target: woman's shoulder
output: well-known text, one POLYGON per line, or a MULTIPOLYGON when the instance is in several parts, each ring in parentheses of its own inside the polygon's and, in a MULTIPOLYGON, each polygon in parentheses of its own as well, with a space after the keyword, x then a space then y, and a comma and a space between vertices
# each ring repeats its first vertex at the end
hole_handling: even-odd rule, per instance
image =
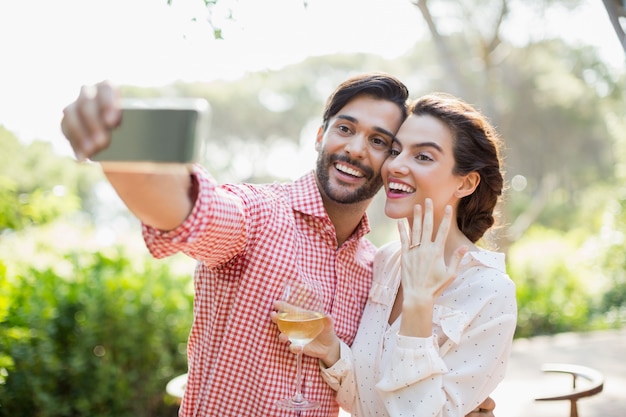
POLYGON ((388 263, 390 260, 395 259, 400 256, 401 245, 399 240, 395 241, 391 241, 379 247, 376 252, 375 259, 375 263, 388 263))
POLYGON ((481 249, 476 251, 471 251, 466 254, 462 262, 461 267, 463 271, 464 280, 469 284, 473 283, 488 284, 492 288, 499 288, 506 291, 515 292, 515 285, 509 276, 506 270, 505 257, 504 253, 481 249))
POLYGON ((467 315, 468 319, 477 315, 479 311, 483 311, 485 318, 505 314, 515 315, 517 310, 516 301, 516 287, 514 283, 506 272, 504 264, 504 254, 481 250, 468 252, 463 259, 460 272, 456 279, 443 293, 439 303, 444 307, 463 312, 467 315))
POLYGON ((376 252, 374 259, 374 281, 380 281, 389 282, 394 279, 395 273, 400 266, 401 254, 401 246, 399 241, 388 243, 380 247, 376 252))

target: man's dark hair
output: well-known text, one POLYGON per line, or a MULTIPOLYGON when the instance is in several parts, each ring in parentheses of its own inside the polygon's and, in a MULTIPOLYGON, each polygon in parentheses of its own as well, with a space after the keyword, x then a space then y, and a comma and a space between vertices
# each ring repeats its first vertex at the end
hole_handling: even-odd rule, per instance
POLYGON ((323 114, 323 130, 326 131, 330 119, 338 113, 344 106, 357 97, 366 96, 395 103, 401 111, 403 116, 403 121, 407 116, 407 101, 409 92, 406 86, 399 80, 391 75, 379 72, 371 72, 353 76, 341 83, 329 97, 326 103, 323 114))

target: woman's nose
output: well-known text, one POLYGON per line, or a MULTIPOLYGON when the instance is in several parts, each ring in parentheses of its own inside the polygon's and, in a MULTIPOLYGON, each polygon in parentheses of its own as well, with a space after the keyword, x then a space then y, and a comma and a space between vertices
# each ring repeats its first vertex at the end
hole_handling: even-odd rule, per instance
POLYGON ((398 156, 390 157, 386 160, 387 169, 391 172, 396 173, 406 173, 408 170, 406 162, 399 154, 398 156))

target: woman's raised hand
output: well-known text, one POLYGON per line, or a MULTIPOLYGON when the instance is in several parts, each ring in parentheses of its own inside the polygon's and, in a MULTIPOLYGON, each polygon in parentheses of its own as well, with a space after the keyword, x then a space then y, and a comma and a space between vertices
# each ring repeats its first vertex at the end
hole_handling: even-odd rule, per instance
POLYGON ((422 306, 432 308, 435 300, 457 275, 461 259, 467 250, 465 246, 457 248, 446 265, 445 252, 446 241, 452 220, 452 209, 449 205, 445 207, 442 219, 433 241, 434 225, 433 200, 426 198, 423 209, 419 204, 415 206, 411 231, 403 221, 399 225, 399 229, 402 252, 401 269, 403 296, 403 306, 416 307, 422 306))

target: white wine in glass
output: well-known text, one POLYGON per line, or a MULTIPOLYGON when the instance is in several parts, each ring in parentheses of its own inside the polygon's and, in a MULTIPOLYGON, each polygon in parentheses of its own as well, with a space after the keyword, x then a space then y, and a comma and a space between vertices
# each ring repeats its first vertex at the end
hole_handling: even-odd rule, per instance
MULTIPOLYGON (((324 328, 324 320, 323 297, 319 283, 302 280, 292 280, 285 283, 281 299, 282 303, 278 313, 278 326, 280 331, 288 336, 290 342, 294 345, 302 347, 312 341, 324 328)), ((280 400, 275 405, 280 408, 290 410, 312 410, 321 407, 318 401, 306 399, 301 392, 302 376, 302 354, 300 350, 296 356, 297 365, 296 372, 296 393, 292 397, 280 400)))
POLYGON ((283 311, 278 314, 278 326, 281 332, 287 335, 292 344, 300 346, 304 346, 313 340, 322 330, 324 325, 323 320, 325 315, 316 311, 309 311, 289 312, 283 311))

